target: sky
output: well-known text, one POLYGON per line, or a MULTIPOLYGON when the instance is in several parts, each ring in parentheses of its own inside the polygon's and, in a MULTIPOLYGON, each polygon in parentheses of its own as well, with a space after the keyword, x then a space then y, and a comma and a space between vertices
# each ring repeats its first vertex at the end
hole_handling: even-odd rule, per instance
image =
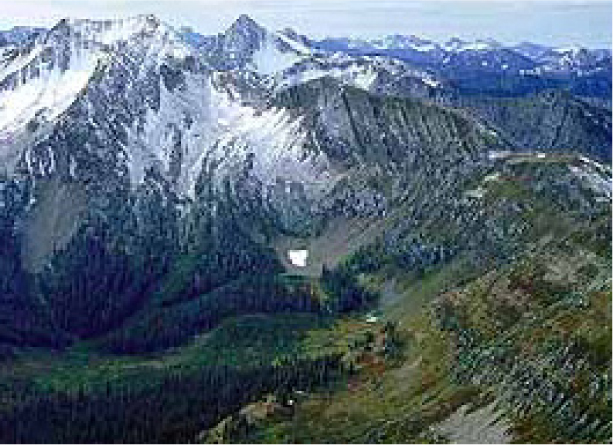
POLYGON ((63 17, 93 18, 112 18, 151 13, 173 26, 188 26, 204 34, 215 34, 227 28, 241 13, 245 13, 269 29, 293 28, 299 32, 315 38, 331 36, 345 36, 373 38, 391 34, 412 34, 438 41, 445 41, 454 36, 466 39, 492 38, 508 44, 529 41, 552 45, 578 45, 596 48, 611 47, 611 30, 612 2, 600 0, 420 0, 409 1, 393 0, 122 0, 0 0, 0 30, 17 25, 51 26, 63 17))

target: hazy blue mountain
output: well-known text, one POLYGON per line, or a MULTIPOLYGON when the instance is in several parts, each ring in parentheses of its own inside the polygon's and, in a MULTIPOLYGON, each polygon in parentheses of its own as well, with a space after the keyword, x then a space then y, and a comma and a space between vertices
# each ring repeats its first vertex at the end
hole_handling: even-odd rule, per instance
POLYGON ((6 46, 10 45, 14 46, 18 46, 26 44, 31 41, 37 36, 42 34, 47 31, 45 28, 38 27, 16 26, 9 30, 4 30, 0 31, 0 46, 6 46))

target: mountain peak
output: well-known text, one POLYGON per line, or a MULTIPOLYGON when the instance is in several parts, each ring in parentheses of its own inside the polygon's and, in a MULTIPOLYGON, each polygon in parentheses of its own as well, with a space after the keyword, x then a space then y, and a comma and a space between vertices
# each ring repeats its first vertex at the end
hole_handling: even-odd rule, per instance
POLYGON ((241 14, 230 27, 228 31, 237 31, 243 33, 247 32, 252 33, 260 33, 265 32, 265 29, 249 16, 246 14, 241 14))
POLYGON ((432 41, 420 38, 414 35, 391 34, 381 39, 371 41, 371 44, 378 48, 393 49, 412 49, 420 51, 425 51, 438 49, 438 46, 432 41))
POLYGON ((169 58, 183 60, 192 54, 189 46, 185 45, 178 34, 170 27, 161 23, 154 15, 141 15, 117 20, 93 20, 69 18, 62 19, 40 39, 20 52, 14 52, 3 60, 4 65, 0 67, 0 84, 10 86, 0 91, 0 103, 12 105, 0 107, 0 141, 4 135, 20 134, 30 122, 43 120, 52 121, 65 112, 88 85, 100 63, 109 60, 108 54, 124 55, 129 52, 149 65, 158 64, 169 58))
POLYGON ((235 23, 243 25, 247 25, 258 26, 257 22, 254 20, 248 15, 243 13, 236 19, 235 23))
POLYGON ((262 46, 268 35, 267 30, 261 26, 247 15, 243 13, 228 29, 224 34, 224 49, 230 53, 239 54, 251 54, 262 46))
POLYGON ((159 41, 174 42, 180 39, 173 28, 165 24, 153 14, 142 14, 124 18, 94 20, 78 18, 65 18, 61 20, 46 34, 45 41, 54 43, 73 41, 79 46, 86 43, 97 45, 114 45, 121 42, 144 38, 153 39, 159 41))
POLYGON ((122 37, 130 33, 136 33, 144 31, 153 31, 163 26, 162 22, 154 14, 143 14, 125 18, 111 19, 103 19, 97 20, 69 17, 61 19, 50 31, 56 30, 69 29, 76 33, 96 34, 115 33, 119 30, 124 30, 117 35, 122 37))
POLYGON ((448 51, 454 52, 471 51, 480 51, 497 49, 503 47, 500 43, 492 39, 478 39, 473 41, 469 41, 461 39, 457 37, 450 38, 450 40, 443 44, 444 49, 448 51))

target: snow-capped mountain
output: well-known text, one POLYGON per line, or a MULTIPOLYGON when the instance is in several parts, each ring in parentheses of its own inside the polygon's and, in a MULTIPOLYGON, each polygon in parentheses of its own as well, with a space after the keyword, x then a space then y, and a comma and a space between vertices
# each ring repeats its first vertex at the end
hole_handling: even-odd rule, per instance
POLYGON ((489 51, 499 49, 504 46, 494 40, 490 39, 479 39, 472 41, 467 41, 460 39, 456 37, 451 39, 443 44, 442 47, 446 52, 450 52, 452 53, 456 52, 471 51, 489 51))
MULTIPOLYGON (((37 39, 33 45, 7 59, 0 73, 0 152, 2 181, 19 184, 27 196, 15 213, 24 216, 27 225, 34 224, 31 210, 53 205, 44 198, 51 183, 70 189, 75 183, 84 184, 82 200, 73 203, 74 213, 67 212, 54 223, 46 242, 26 242, 24 257, 28 268, 38 270, 54 249, 62 248, 78 228, 102 217, 106 220, 132 214, 139 231, 148 230, 149 224, 142 212, 151 199, 164 199, 159 209, 166 224, 174 225, 192 209, 193 202, 226 201, 225 193, 251 199, 261 211, 280 213, 288 200, 302 203, 305 208, 291 217, 280 216, 289 227, 311 211, 311 203, 315 203, 335 184, 337 173, 330 167, 325 153, 306 149, 307 132, 303 118, 284 108, 248 101, 236 85, 241 84, 242 75, 214 71, 196 49, 185 43, 178 33, 152 16, 140 16, 130 19, 111 21, 65 20, 37 39)), ((261 48, 249 47, 250 38, 266 37, 234 28, 222 47, 236 56, 251 51, 257 61, 261 48)), ((12 195, 0 199, 0 206, 8 208, 16 197, 12 195)), ((249 69, 259 68, 249 60, 249 69)))
POLYGON ((375 93, 425 98, 442 98, 453 93, 446 82, 429 70, 416 68, 400 60, 379 56, 348 56, 336 53, 328 56, 315 56, 296 63, 292 66, 270 77, 269 82, 276 91, 285 89, 317 79, 328 78, 333 78, 344 84, 367 91, 375 93))
POLYGON ((373 48, 382 49, 412 49, 423 52, 434 51, 438 49, 439 45, 431 41, 413 35, 405 36, 396 34, 394 35, 387 36, 381 39, 373 40, 369 42, 373 48))
MULTIPOLYGON (((142 51, 143 60, 147 65, 141 67, 142 72, 152 65, 160 66, 166 58, 185 60, 190 51, 170 29, 151 16, 140 16, 132 19, 111 21, 63 20, 48 32, 39 36, 28 50, 16 52, 4 59, 0 71, 0 147, 14 146, 16 141, 28 139, 44 131, 60 117, 82 94, 94 77, 108 66, 116 62, 118 55, 129 48, 142 51)), ((21 154, 5 148, 0 150, 5 167, 11 170, 21 154)))
POLYGON ((534 54, 533 59, 539 63, 535 68, 534 72, 540 74, 567 74, 579 76, 583 76, 595 73, 603 69, 607 62, 610 66, 611 56, 611 51, 607 50, 591 50, 576 46, 567 47, 549 48, 534 54))
MULTIPOLYGON (((108 102, 138 101, 128 108, 133 120, 122 123, 126 138, 121 156, 125 157, 132 182, 137 185, 143 180, 146 170, 157 164, 165 174, 178 167, 176 182, 182 192, 192 193, 202 160, 218 150, 218 162, 230 162, 232 149, 250 143, 262 144, 263 148, 273 150, 279 144, 288 149, 299 145, 298 121, 293 121, 281 111, 270 110, 262 114, 255 109, 242 106, 239 99, 231 98, 230 93, 215 90, 215 79, 193 65, 196 52, 182 42, 174 31, 150 16, 141 16, 132 19, 100 22, 82 20, 62 22, 38 40, 30 52, 8 60, 0 75, 2 90, 0 94, 0 139, 6 148, 2 151, 4 164, 10 170, 23 156, 14 150, 15 141, 41 139, 52 124, 72 107, 82 107, 81 119, 97 133, 105 131, 97 125, 97 119, 101 119, 99 105, 101 98, 92 95, 102 94, 108 102), (174 155, 181 159, 179 165, 171 163, 174 155), (110 78, 98 83, 103 75, 110 78), (144 102, 138 104, 139 96, 144 102)), ((264 57, 268 35, 243 26, 242 19, 229 32, 222 48, 233 58, 241 58, 247 52, 251 52, 254 68, 266 71, 272 68, 265 63, 275 63, 275 57, 264 57), (263 44, 261 49, 251 45, 255 41, 263 44)), ((261 162, 276 155, 262 152, 255 159, 255 169, 262 168, 262 179, 275 177, 261 162)), ((45 166, 28 165, 28 169, 48 173, 54 168, 53 154, 45 166)), ((299 177, 297 169, 287 173, 299 177)))
POLYGON ((565 151, 565 141, 576 143, 575 151, 605 159, 603 138, 589 139, 589 150, 571 135, 610 131, 610 123, 595 106, 575 105, 577 132, 564 119, 565 100, 557 101, 555 114, 544 97, 529 120, 550 119, 550 125, 534 127, 538 135, 529 139, 515 130, 525 121, 505 119, 506 105, 496 99, 505 92, 497 83, 501 78, 489 64, 502 64, 514 57, 518 63, 532 64, 529 58, 488 41, 488 49, 456 41, 454 50, 434 47, 444 57, 435 64, 413 61, 401 56, 409 51, 428 56, 430 42, 397 36, 372 45, 376 53, 326 48, 291 30, 270 31, 243 15, 225 32, 215 36, 199 36, 188 30, 177 31, 151 15, 119 20, 64 20, 24 45, 2 53, 0 75, 0 216, 15 236, 22 270, 53 275, 53 261, 95 233, 103 233, 108 250, 137 253, 163 268, 174 252, 196 249, 202 255, 219 236, 240 237, 240 246, 229 252, 211 251, 216 265, 220 261, 233 273, 262 257, 264 251, 249 248, 252 236, 260 240, 283 233, 309 236, 335 217, 382 217, 406 199, 420 207, 430 200, 451 199, 457 179, 476 173, 488 159, 488 152, 520 150, 518 140, 546 140, 544 152, 565 151), (492 82, 493 102, 470 101, 468 79, 479 94, 491 94, 483 87, 484 78, 492 82), (415 185, 425 180, 439 184, 429 197, 421 195, 415 185), (564 124, 567 132, 543 131, 564 124), (550 140, 555 133, 565 135, 564 139, 550 140))
POLYGON ((312 46, 320 51, 331 53, 340 53, 352 56, 380 56, 401 60, 418 68, 428 69, 440 77, 454 82, 466 93, 473 91, 486 90, 492 93, 496 90, 505 95, 519 95, 551 88, 564 81, 576 93, 592 97, 605 98, 610 97, 610 70, 611 51, 576 47, 555 48, 527 42, 517 45, 505 45, 490 39, 479 39, 471 41, 453 38, 442 44, 413 36, 392 35, 381 39, 330 38, 312 42, 312 46))
POLYGON ((196 37, 188 31, 182 34, 187 41, 195 42, 201 56, 214 70, 239 70, 239 76, 243 78, 243 84, 255 83, 255 88, 276 91, 291 87, 304 82, 324 77, 335 78, 344 84, 371 91, 396 89, 399 94, 413 94, 424 97, 443 93, 436 91, 444 83, 430 71, 416 68, 398 59, 375 56, 357 56, 336 52, 330 52, 319 49, 308 38, 289 29, 274 32, 265 29, 246 16, 241 16, 226 32, 212 37, 196 37))
POLYGON ((552 50, 552 47, 544 45, 531 42, 523 42, 513 46, 512 49, 517 52, 531 59, 536 61, 540 60, 543 55, 552 50))
MULTIPOLYGON (((290 29, 271 33, 244 14, 225 32, 216 36, 198 36, 191 30, 176 31, 150 15, 111 21, 64 20, 47 32, 35 34, 32 44, 4 53, 0 62, 0 156, 5 174, 12 174, 16 170, 46 174, 57 168, 56 159, 63 156, 71 176, 79 169, 75 156, 54 154, 55 146, 37 156, 31 156, 55 132, 67 113, 80 109, 79 119, 99 137, 104 133, 120 131, 124 134, 122 149, 112 154, 135 186, 143 182, 147 171, 154 168, 170 179, 180 196, 192 196, 204 161, 229 164, 233 156, 244 162, 254 145, 262 147, 251 164, 261 182, 270 184, 274 177, 269 161, 288 149, 280 176, 287 179, 302 170, 316 183, 321 160, 313 160, 306 168, 300 142, 304 137, 301 121, 283 111, 267 109, 266 98, 281 91, 319 79, 332 78, 343 84, 377 94, 440 100, 452 100, 477 73, 493 76, 537 76, 553 63, 573 69, 593 62, 606 64, 608 54, 580 49, 567 50, 524 46, 513 50, 491 40, 467 41, 453 39, 442 45, 415 37, 395 35, 382 39, 354 43, 349 39, 335 42, 347 49, 332 48, 310 40, 290 29), (120 126, 98 123, 104 119, 99 103, 107 103, 111 110, 124 103, 130 111, 120 126), (413 53, 432 58, 428 63, 406 56, 413 53)), ((488 78, 479 81, 479 89, 488 78)))
POLYGON ((215 69, 223 70, 232 69, 251 69, 263 75, 271 74, 282 70, 305 57, 310 55, 311 49, 298 40, 283 32, 272 32, 262 27, 246 15, 241 15, 223 34, 201 38, 195 37, 193 33, 183 33, 186 39, 194 43, 200 50, 202 57, 215 69))
POLYGON ((475 94, 479 91, 505 96, 519 96, 565 85, 576 93, 596 101, 609 100, 610 94, 611 51, 581 48, 555 48, 527 42, 517 45, 506 45, 491 39, 463 40, 456 37, 441 43, 411 35, 391 35, 383 38, 371 39, 341 37, 313 40, 292 30, 285 30, 275 33, 266 30, 247 17, 241 17, 227 32, 217 36, 201 36, 189 31, 184 34, 186 40, 196 42, 205 58, 217 69, 248 68, 266 78, 266 85, 288 86, 302 79, 315 78, 324 75, 335 77, 350 85, 377 91, 380 84, 390 84, 389 78, 404 78, 392 88, 383 88, 388 92, 394 91, 401 95, 414 94, 448 98, 458 94, 475 94), (391 64, 404 65, 404 73, 382 68, 391 64), (227 42, 241 42, 241 50, 224 48, 227 42), (406 83, 411 85, 407 90, 397 85, 406 83), (449 92, 449 85, 455 85, 456 92, 449 92), (434 86, 445 86, 441 91, 434 86))
MULTIPOLYGON (((132 187, 139 187, 152 169, 167 179, 179 196, 194 198, 197 183, 207 162, 217 165, 217 172, 240 170, 246 162, 263 190, 296 176, 306 186, 319 183, 327 161, 321 154, 307 155, 304 149, 305 129, 300 117, 267 106, 267 97, 325 77, 370 93, 445 101, 454 100, 474 74, 537 75, 536 64, 593 58, 600 62, 607 61, 607 54, 579 50, 567 51, 535 47, 531 58, 491 40, 470 42, 454 39, 442 45, 412 36, 398 36, 355 44, 349 39, 343 41, 348 50, 330 49, 289 29, 272 33, 244 14, 225 32, 216 36, 197 36, 191 30, 176 31, 150 15, 112 21, 64 20, 47 32, 37 34, 31 44, 3 54, 0 64, 0 157, 5 175, 18 171, 47 176, 60 167, 67 176, 78 176, 80 151, 89 151, 95 143, 114 163, 118 176, 128 178, 132 187), (48 139, 56 137, 67 116, 78 113, 78 120, 96 139, 62 153, 48 139), (399 55, 411 53, 430 56, 439 63, 411 61, 399 55), (117 138, 118 131, 122 135, 120 147, 109 148, 107 140, 117 138), (122 117, 108 123, 104 114, 114 109, 122 117)), ((483 89, 484 76, 477 87, 483 89)))

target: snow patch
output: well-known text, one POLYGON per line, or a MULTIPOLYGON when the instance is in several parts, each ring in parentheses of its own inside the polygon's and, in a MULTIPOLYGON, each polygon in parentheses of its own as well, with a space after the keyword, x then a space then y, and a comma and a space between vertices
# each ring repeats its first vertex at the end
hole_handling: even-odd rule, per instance
POLYGON ((292 265, 299 267, 306 267, 307 263, 308 254, 309 254, 308 250, 300 249, 302 250, 288 250, 288 257, 292 265))
POLYGON ((97 61, 92 57, 81 56, 71 60, 70 68, 63 72, 57 67, 50 71, 43 71, 39 77, 28 79, 23 83, 21 78, 15 89, 8 89, 0 92, 0 138, 7 138, 10 134, 19 130, 35 117, 38 112, 42 111, 46 119, 53 120, 69 107, 81 90, 85 87, 95 68, 97 61))
POLYGON ((500 172, 496 172, 492 174, 490 174, 485 176, 483 180, 484 183, 495 182, 499 181, 501 176, 500 172))
POLYGON ((353 74, 353 84, 359 88, 363 89, 368 91, 373 85, 377 78, 377 73, 371 68, 369 69, 353 74))
POLYGON ((471 41, 465 41, 455 38, 448 42, 443 45, 444 50, 451 52, 478 51, 483 51, 490 50, 496 48, 499 44, 493 41, 481 40, 471 41))
POLYGON ((425 84, 431 87, 436 88, 440 86, 440 82, 431 78, 425 77, 421 79, 425 84))
POLYGON ((0 79, 4 79, 9 75, 20 70, 25 67, 29 64, 42 52, 43 46, 41 45, 36 45, 30 52, 26 54, 21 54, 12 60, 5 66, 0 70, 0 79))
POLYGON ((511 156, 512 153, 509 151, 489 151, 488 154, 488 159, 491 160, 496 160, 505 159, 511 156))
POLYGON ((333 66, 326 68, 321 67, 307 68, 295 74, 285 75, 279 82, 278 89, 288 88, 292 86, 327 77, 337 79, 346 84, 362 89, 369 92, 378 78, 377 70, 370 64, 366 65, 352 64, 345 67, 333 66))
POLYGON ((201 135, 215 135, 218 125, 214 115, 210 82, 207 77, 199 75, 185 75, 185 89, 176 89, 171 93, 160 81, 160 105, 158 111, 148 109, 142 123, 135 122, 129 132, 129 138, 126 150, 131 181, 134 186, 143 181, 146 170, 154 165, 161 173, 169 174, 173 157, 178 157, 181 161, 178 177, 174 178, 177 190, 181 195, 193 197, 196 183, 201 171, 203 159, 209 151, 213 141, 202 142, 201 135), (190 124, 185 123, 189 120, 190 124))
POLYGON ((281 32, 275 33, 275 37, 281 40, 289 46, 295 51, 303 55, 308 55, 312 53, 312 49, 300 42, 292 39, 287 36, 281 32))
POLYGON ((298 184, 311 196, 326 192, 335 182, 324 154, 305 153, 303 148, 306 135, 302 127, 302 120, 293 116, 288 110, 280 108, 259 109, 244 104, 230 92, 217 90, 211 78, 205 75, 186 74, 184 88, 177 88, 170 92, 160 83, 160 105, 158 110, 148 109, 142 121, 133 123, 125 149, 131 182, 135 186, 142 182, 146 171, 153 167, 173 181, 179 195, 195 198, 195 186, 203 169, 212 173, 211 179, 213 187, 223 187, 223 177, 235 176, 240 170, 262 186, 265 194, 277 187, 279 183, 298 184))
POLYGON ((252 58, 252 62, 256 70, 260 73, 265 75, 269 75, 280 72, 292 66, 302 59, 297 53, 280 51, 276 46, 274 41, 272 38, 268 38, 263 42, 262 47, 253 54, 252 58))
POLYGON ((613 195, 612 188, 612 179, 610 174, 604 174, 603 171, 589 164, 585 164, 580 167, 572 165, 569 166, 569 170, 576 176, 585 182, 587 186, 595 192, 600 194, 602 198, 605 198, 610 201, 613 195))
POLYGON ((486 190, 480 187, 476 188, 478 189, 474 189, 465 191, 465 196, 469 197, 467 198, 479 199, 483 198, 485 196, 486 190))
POLYGON ((573 46, 563 47, 553 48, 552 51, 559 54, 576 54, 580 52, 582 48, 580 46, 574 45, 573 46))

